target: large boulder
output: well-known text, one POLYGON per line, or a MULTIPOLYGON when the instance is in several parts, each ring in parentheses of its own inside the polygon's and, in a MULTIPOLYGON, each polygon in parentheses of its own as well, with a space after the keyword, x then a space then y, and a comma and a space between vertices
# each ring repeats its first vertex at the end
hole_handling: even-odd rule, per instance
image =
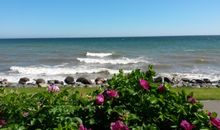
POLYGON ((186 78, 182 78, 181 80, 185 82, 190 82, 190 79, 186 78))
POLYGON ((47 83, 50 84, 58 84, 63 85, 64 84, 63 81, 55 80, 48 80, 47 83))
POLYGON ((76 82, 80 82, 84 84, 88 85, 92 84, 92 81, 83 77, 79 77, 76 81, 76 82))
POLYGON ((160 77, 156 77, 154 80, 154 82, 158 83, 162 83, 163 81, 163 77, 159 76, 160 77))
POLYGON ((105 79, 101 77, 97 77, 95 80, 95 82, 97 85, 101 85, 107 82, 106 81, 105 79))
POLYGON ((37 85, 39 86, 41 84, 45 84, 46 83, 44 79, 40 78, 35 80, 37 85))
POLYGON ((205 78, 205 79, 202 80, 206 83, 211 83, 210 79, 205 78))
POLYGON ((201 84, 205 83, 203 80, 199 79, 195 79, 195 82, 201 84))
POLYGON ((167 77, 164 77, 164 82, 169 83, 173 83, 171 79, 167 77))
POLYGON ((23 85, 27 83, 26 82, 30 81, 30 79, 26 77, 22 77, 22 79, 21 77, 18 83, 23 85))
POLYGON ((65 81, 66 84, 74 84, 75 82, 74 81, 74 77, 70 76, 67 76, 64 81, 65 81))
POLYGON ((171 79, 167 77, 158 76, 160 77, 156 77, 154 80, 154 82, 159 83, 167 82, 168 83, 173 83, 171 79))

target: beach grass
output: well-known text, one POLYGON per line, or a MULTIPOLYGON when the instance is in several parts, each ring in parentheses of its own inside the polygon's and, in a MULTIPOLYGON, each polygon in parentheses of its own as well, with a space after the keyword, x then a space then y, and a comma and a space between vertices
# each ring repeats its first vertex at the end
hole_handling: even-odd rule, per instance
MULTIPOLYGON (((178 92, 184 91, 188 94, 192 92, 193 92, 195 98, 199 100, 220 100, 220 88, 193 88, 187 87, 185 88, 171 88, 171 92, 172 91, 179 93, 178 92)), ((47 91, 47 88, 42 88, 34 87, 32 88, 6 88, 5 91, 16 91, 20 93, 22 92, 27 93, 35 93, 47 91)), ((79 94, 85 95, 89 93, 98 89, 100 88, 96 87, 86 88, 81 88, 65 87, 61 87, 61 90, 67 89, 70 92, 78 91, 81 93, 79 94)))

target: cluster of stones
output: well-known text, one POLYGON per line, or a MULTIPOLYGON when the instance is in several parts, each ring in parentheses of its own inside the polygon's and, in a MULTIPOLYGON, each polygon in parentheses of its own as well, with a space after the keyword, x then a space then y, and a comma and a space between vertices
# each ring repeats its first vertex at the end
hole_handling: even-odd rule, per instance
POLYGON ((96 85, 103 85, 107 82, 106 81, 105 79, 100 77, 96 78, 94 84, 91 80, 84 77, 80 77, 75 80, 73 76, 68 76, 63 80, 65 81, 55 80, 48 80, 47 82, 43 79, 41 78, 33 80, 36 82, 34 83, 29 83, 30 79, 26 77, 23 77, 19 79, 18 83, 12 83, 10 82, 6 79, 0 80, 0 87, 13 87, 11 88, 20 87, 48 87, 48 84, 55 84, 59 86, 64 86, 81 87, 92 87, 96 85))
MULTIPOLYGON (((12 83, 7 81, 9 80, 6 79, 0 80, 0 87, 47 87, 49 83, 50 84, 55 84, 59 86, 64 86, 83 87, 92 87, 98 85, 102 85, 106 83, 106 81, 104 78, 100 77, 96 78, 94 84, 91 80, 84 77, 80 77, 75 80, 73 76, 68 76, 63 80, 65 81, 55 80, 51 80, 45 81, 44 79, 40 78, 35 80, 35 83, 29 83, 30 79, 26 77, 23 77, 19 79, 18 83, 12 83)), ((209 79, 189 79, 187 78, 177 79, 174 77, 172 78, 168 77, 158 76, 154 78, 154 82, 159 83, 163 83, 165 82, 170 84, 174 87, 183 87, 202 88, 210 87, 215 88, 220 88, 220 80, 216 81, 212 81, 209 79)))
POLYGON ((185 87, 200 88, 209 88, 207 87, 216 88, 220 88, 220 80, 214 81, 209 80, 211 79, 191 79, 187 78, 177 79, 173 77, 174 78, 165 77, 161 76, 157 76, 159 77, 154 78, 154 81, 157 83, 162 83, 166 82, 167 83, 172 84, 173 87, 185 87))

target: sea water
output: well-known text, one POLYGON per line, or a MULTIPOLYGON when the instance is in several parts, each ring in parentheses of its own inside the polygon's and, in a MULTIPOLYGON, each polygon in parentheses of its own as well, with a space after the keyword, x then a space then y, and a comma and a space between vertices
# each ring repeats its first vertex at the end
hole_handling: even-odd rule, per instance
POLYGON ((75 77, 84 76, 93 79, 100 77, 110 78, 112 74, 117 73, 119 69, 123 69, 127 73, 134 69, 146 70, 149 64, 152 64, 159 75, 171 76, 176 75, 180 77, 193 78, 208 78, 212 80, 220 80, 220 36, 173 36, 171 37, 127 37, 105 38, 46 38, 24 39, 0 39, 0 79, 7 79, 12 82, 17 82, 22 77, 29 77, 32 81, 37 78, 54 79, 63 80, 68 75, 72 75, 75 77))

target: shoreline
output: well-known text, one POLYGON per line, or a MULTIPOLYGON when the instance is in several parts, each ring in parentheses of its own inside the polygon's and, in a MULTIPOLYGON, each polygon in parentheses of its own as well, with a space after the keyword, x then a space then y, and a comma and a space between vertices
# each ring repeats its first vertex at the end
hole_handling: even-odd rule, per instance
MULTIPOLYGON (((51 79, 41 78, 31 79, 28 77, 22 77, 15 82, 12 82, 7 79, 2 78, 1 80, 0 78, 0 87, 22 87, 20 86, 26 87, 30 87, 39 86, 39 87, 51 84, 64 85, 71 85, 79 87, 91 86, 98 85, 104 85, 108 79, 110 79, 113 75, 98 76, 96 77, 91 78, 91 76, 85 75, 81 74, 83 75, 76 76, 74 75, 66 76, 63 80, 55 79, 51 79)), ((175 88, 182 87, 201 88, 220 88, 220 79, 216 80, 214 80, 207 78, 189 78, 181 77, 177 75, 172 76, 166 76, 158 75, 154 78, 154 82, 157 83, 167 83, 173 85, 171 86, 175 88)))

